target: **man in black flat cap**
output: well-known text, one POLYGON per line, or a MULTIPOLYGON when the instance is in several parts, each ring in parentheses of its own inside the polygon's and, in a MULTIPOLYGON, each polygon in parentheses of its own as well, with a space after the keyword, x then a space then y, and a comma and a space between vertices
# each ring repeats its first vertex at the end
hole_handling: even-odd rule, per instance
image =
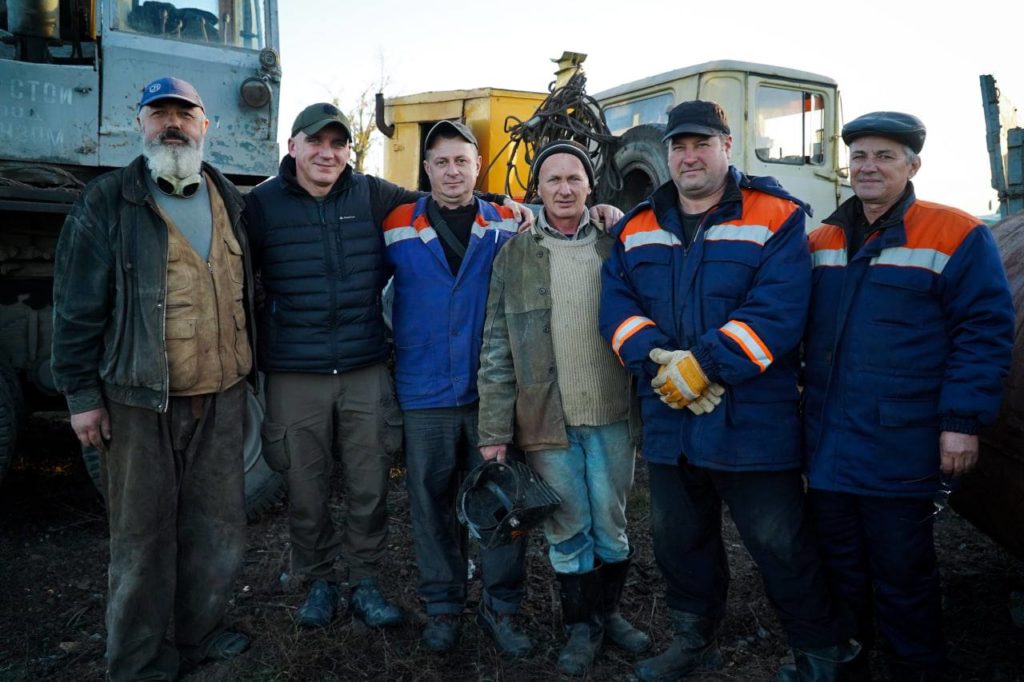
POLYGON ((933 537, 933 518, 960 475, 973 469, 978 456, 978 429, 996 418, 1012 348, 1014 312, 1000 258, 988 228, 963 211, 917 199, 911 181, 920 168, 926 127, 915 116, 896 112, 872 112, 849 122, 841 133, 850 150, 850 178, 855 194, 810 235, 813 266, 812 300, 805 338, 804 443, 811 508, 820 546, 836 595, 853 611, 864 650, 858 662, 859 679, 867 679, 867 657, 876 629, 888 642, 893 680, 938 680, 945 667, 940 588, 933 537))

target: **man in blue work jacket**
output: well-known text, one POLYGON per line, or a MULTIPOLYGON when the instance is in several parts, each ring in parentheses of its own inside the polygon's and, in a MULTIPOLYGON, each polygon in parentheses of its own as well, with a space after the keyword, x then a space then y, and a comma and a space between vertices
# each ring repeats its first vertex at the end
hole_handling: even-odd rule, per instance
POLYGON ((857 647, 846 639, 836 619, 822 569, 804 521, 804 497, 800 469, 797 358, 810 292, 810 264, 804 231, 804 204, 786 193, 774 178, 747 177, 729 164, 732 139, 724 111, 714 102, 688 101, 671 110, 666 136, 671 179, 627 215, 614 230, 616 242, 604 269, 600 328, 625 366, 638 377, 644 428, 643 454, 648 463, 653 537, 656 560, 665 578, 674 638, 666 653, 640 662, 636 671, 642 680, 665 680, 722 665, 714 634, 725 612, 729 572, 721 534, 722 502, 727 504, 744 543, 762 572, 769 598, 775 607, 797 658, 797 680, 834 680, 857 647))
MULTIPOLYGON (((805 344, 804 429, 811 507, 823 557, 835 591, 857 617, 859 638, 869 649, 877 617, 879 631, 889 644, 893 680, 940 680, 945 667, 940 588, 933 537, 936 495, 943 503, 958 476, 974 468, 978 455, 978 429, 996 418, 1013 345, 1014 311, 1003 268, 989 228, 960 210, 916 199, 911 179, 919 169, 926 128, 915 116, 896 112, 871 112, 848 123, 841 133, 850 150, 850 178, 855 194, 810 235, 813 269, 813 290, 805 344)), ((857 666, 866 670, 865 655, 857 666)))

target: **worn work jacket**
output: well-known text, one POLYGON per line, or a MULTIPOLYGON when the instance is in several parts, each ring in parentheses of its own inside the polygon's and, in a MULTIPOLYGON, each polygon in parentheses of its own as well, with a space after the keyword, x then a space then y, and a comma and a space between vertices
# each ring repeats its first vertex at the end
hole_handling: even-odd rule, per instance
POLYGON ((402 408, 407 410, 468 405, 477 401, 477 377, 486 304, 492 265, 499 250, 516 232, 517 227, 510 211, 478 199, 476 222, 472 227, 469 243, 458 273, 452 273, 437 234, 430 224, 426 210, 427 196, 415 202, 398 207, 384 221, 384 235, 387 261, 394 267, 394 306, 392 316, 396 353, 396 393, 402 408))
MULTIPOLYGON (((140 156, 127 166, 100 176, 87 186, 71 210, 61 232, 55 257, 54 290, 54 323, 51 367, 57 388, 65 394, 72 415, 103 406, 103 396, 118 403, 163 412, 168 404, 169 380, 166 354, 165 306, 167 301, 168 231, 146 184, 146 160, 140 156)), ((212 180, 224 203, 233 234, 244 256, 245 284, 243 291, 249 342, 256 340, 252 325, 252 279, 246 235, 241 227, 242 199, 236 188, 217 170, 204 162, 203 173, 212 180)))
MULTIPOLYGON (((551 331, 551 268, 549 251, 541 243, 543 237, 539 223, 535 223, 530 232, 517 237, 501 253, 495 263, 488 300, 480 374, 479 445, 494 445, 513 443, 525 452, 568 448, 568 440, 551 331)), ((607 259, 614 241, 607 233, 599 230, 594 248, 602 260, 607 259)), ((639 439, 639 415, 631 408, 629 424, 634 441, 639 439)), ((624 382, 622 390, 627 392, 630 388, 624 382)))
POLYGON ((943 430, 971 434, 997 417, 1002 391, 1002 380, 1008 370, 1013 339, 1014 312, 1002 265, 989 229, 960 210, 915 199, 912 189, 897 209, 847 262, 847 236, 859 215, 859 198, 851 198, 810 235, 814 271, 812 301, 805 342, 806 377, 804 394, 805 447, 810 485, 815 488, 871 495, 930 496, 940 487, 939 435, 943 430))
POLYGON ((772 178, 748 177, 731 167, 723 200, 704 216, 690 248, 686 247, 675 185, 669 181, 625 216, 613 232, 616 243, 602 273, 603 291, 599 321, 601 332, 624 363, 638 378, 644 429, 643 457, 655 463, 676 464, 683 454, 692 465, 722 470, 743 471, 796 469, 800 464, 797 374, 797 348, 802 335, 810 292, 810 262, 804 230, 805 208, 772 178), (727 388, 721 404, 711 414, 699 415, 665 406, 649 385, 659 367, 647 357, 652 348, 691 350, 709 378, 727 388))

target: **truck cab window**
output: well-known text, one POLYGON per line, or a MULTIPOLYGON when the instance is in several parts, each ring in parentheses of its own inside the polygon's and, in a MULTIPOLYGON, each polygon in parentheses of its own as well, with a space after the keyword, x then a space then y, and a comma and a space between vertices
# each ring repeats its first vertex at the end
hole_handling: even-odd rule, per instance
POLYGON ((758 159, 765 162, 798 165, 823 165, 825 161, 826 138, 825 127, 824 96, 820 94, 765 85, 760 85, 757 91, 755 117, 755 151, 758 159))
POLYGON ((668 119, 668 112, 673 104, 672 93, 662 93, 657 95, 610 106, 605 109, 605 116, 608 127, 613 135, 620 135, 629 129, 643 124, 658 123, 666 123, 668 119))
POLYGON ((118 0, 113 27, 118 30, 150 35, 177 40, 206 43, 214 43, 258 50, 266 45, 264 19, 265 15, 264 0, 176 0, 169 2, 150 0, 143 2, 136 0, 118 0))

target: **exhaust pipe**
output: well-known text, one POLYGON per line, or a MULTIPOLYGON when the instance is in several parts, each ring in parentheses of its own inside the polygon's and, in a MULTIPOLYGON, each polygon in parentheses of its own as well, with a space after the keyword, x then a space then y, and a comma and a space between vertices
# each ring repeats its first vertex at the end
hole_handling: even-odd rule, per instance
POLYGON ((379 92, 375 94, 375 122, 377 130, 390 139, 394 133, 394 125, 386 123, 385 116, 385 106, 383 93, 379 92))

